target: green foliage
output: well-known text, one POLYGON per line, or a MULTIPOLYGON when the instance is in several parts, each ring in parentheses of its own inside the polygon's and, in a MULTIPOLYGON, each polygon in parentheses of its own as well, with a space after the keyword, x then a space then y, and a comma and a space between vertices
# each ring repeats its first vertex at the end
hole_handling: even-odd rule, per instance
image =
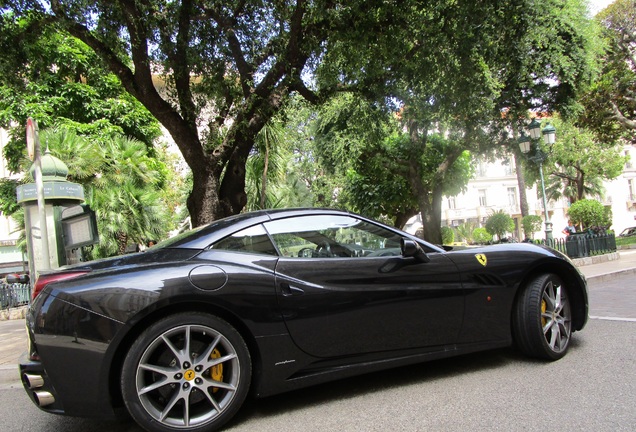
MULTIPOLYGON (((581 82, 588 77, 585 5, 578 0, 548 0, 538 9, 534 1, 496 2, 391 2, 368 0, 293 2, 168 2, 157 0, 134 2, 56 1, 45 5, 34 0, 9 3, 3 10, 1 40, 7 75, 15 78, 13 86, 23 82, 36 85, 36 80, 14 70, 46 71, 58 63, 63 71, 68 63, 34 59, 33 54, 52 52, 59 43, 50 36, 71 33, 100 55, 98 62, 79 45, 67 44, 78 66, 103 63, 169 130, 194 173, 190 204, 196 225, 244 209, 245 163, 260 131, 282 108, 294 92, 317 104, 340 92, 351 92, 373 102, 344 105, 325 117, 328 127, 321 128, 323 154, 304 162, 326 162, 310 176, 299 176, 314 193, 321 189, 319 203, 336 205, 350 202, 399 221, 415 210, 423 214, 427 237, 440 242, 440 202, 444 187, 462 185, 449 171, 466 150, 485 152, 494 141, 476 138, 483 126, 510 110, 515 121, 530 109, 570 111, 581 82), (399 111, 402 122, 398 131, 408 131, 409 145, 399 149, 387 144, 384 122, 373 122, 389 109, 399 111), (390 198, 388 183, 376 189, 377 180, 368 166, 393 174, 400 190, 390 198), (449 143, 441 154, 425 154, 434 145, 433 132, 449 143), (392 199, 383 210, 370 208, 368 195, 392 199), (346 178, 356 187, 350 192, 334 193, 346 178), (149 77, 160 69, 160 82, 154 84, 149 77), (401 164, 389 156, 400 149, 401 164), (402 186, 411 190, 408 197, 402 194, 402 186)), ((61 101, 101 101, 85 87, 69 85, 61 101)), ((50 110, 32 103, 24 112, 40 111, 33 115, 45 126, 50 110)), ((68 74, 70 85, 93 77, 81 74, 68 74)), ((90 114, 96 107, 88 103, 83 111, 90 114)))
POLYGON ((106 69, 100 59, 87 45, 58 28, 35 31, 37 13, 21 19, 16 19, 5 13, 1 21, 3 33, 0 37, 0 46, 6 47, 0 66, 0 126, 11 130, 11 139, 4 150, 10 171, 18 172, 25 161, 25 141, 24 126, 28 117, 36 119, 41 130, 57 125, 63 125, 66 129, 76 131, 79 135, 106 138, 114 134, 127 135, 143 142, 150 148, 161 133, 158 122, 141 104, 125 91, 118 79, 106 69))
POLYGON ((176 222, 173 218, 183 197, 182 186, 179 178, 175 176, 167 161, 149 155, 148 147, 142 142, 119 135, 107 137, 100 135, 91 139, 87 139, 64 127, 41 130, 40 140, 49 144, 51 153, 66 163, 69 169, 69 180, 83 185, 85 189, 86 203, 96 212, 100 242, 93 250, 93 258, 100 258, 124 253, 127 244, 142 244, 151 239, 156 240, 165 237, 168 231, 174 228, 176 222))
POLYGON ((454 242, 455 240, 455 232, 451 227, 445 226, 441 228, 442 237, 442 241, 444 245, 448 245, 454 242))
POLYGON ((613 180, 621 174, 627 161, 627 156, 622 155, 622 146, 599 142, 593 133, 584 129, 574 126, 571 122, 563 121, 557 117, 551 120, 557 131, 557 139, 550 152, 549 158, 545 164, 546 178, 547 182, 546 194, 549 199, 567 198, 571 203, 588 196, 602 196, 603 192, 602 186, 603 180, 613 180))
POLYGON ((491 234, 497 236, 498 240, 502 240, 507 232, 512 232, 514 229, 514 220, 506 213, 502 210, 492 213, 488 218, 485 225, 486 230, 491 234))
POLYGON ((603 206, 601 203, 595 200, 585 199, 576 202, 569 208, 568 215, 571 221, 576 225, 581 225, 583 229, 594 229, 599 228, 608 229, 612 224, 612 215, 611 208, 603 206))
POLYGON ((628 237, 620 237, 616 236, 616 242, 617 246, 624 246, 636 244, 636 236, 628 237))
POLYGON ((464 241, 469 244, 473 243, 474 239, 473 234, 476 227, 476 224, 472 222, 465 222, 456 227, 455 232, 459 239, 464 241))
POLYGON ((20 206, 17 202, 16 191, 16 187, 18 186, 19 182, 15 180, 3 178, 0 181, 0 213, 7 215, 11 215, 19 210, 20 206))
POLYGON ((636 3, 632 0, 616 0, 596 16, 599 24, 602 29, 602 43, 605 50, 601 58, 602 69, 583 97, 583 103, 586 109, 580 122, 593 131, 600 142, 615 142, 621 139, 632 143, 636 143, 636 3))
POLYGON ((541 231, 542 227, 542 223, 543 221, 541 217, 536 215, 527 215, 522 218, 522 225, 525 237, 532 239, 534 234, 535 233, 541 231))
POLYGON ((473 234, 474 243, 477 244, 486 244, 492 241, 493 237, 492 234, 489 233, 486 228, 480 227, 474 230, 472 236, 473 234))

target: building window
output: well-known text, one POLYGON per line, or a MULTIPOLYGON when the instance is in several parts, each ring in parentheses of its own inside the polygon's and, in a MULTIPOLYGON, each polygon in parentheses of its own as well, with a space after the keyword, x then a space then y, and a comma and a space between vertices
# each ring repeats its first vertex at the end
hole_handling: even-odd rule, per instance
POLYGON ((629 199, 631 201, 636 201, 636 195, 635 184, 634 179, 628 179, 629 199))
POLYGON ((487 206, 486 191, 485 189, 479 189, 478 191, 479 199, 479 203, 480 207, 485 207, 487 206))
POLYGON ((477 177, 486 177, 487 175, 487 164, 483 161, 482 160, 478 160, 477 163, 477 177))
POLYGON ((456 209, 456 202, 455 197, 449 197, 448 200, 448 205, 449 209, 456 209))
POLYGON ((625 166, 627 168, 632 168, 632 164, 629 151, 625 151, 624 154, 627 158, 627 160, 625 166))
POLYGON ((515 170, 514 159, 510 157, 508 158, 507 158, 504 164, 505 174, 506 175, 511 175, 515 174, 515 170))
POLYGON ((509 187, 508 189, 507 187, 508 202, 509 206, 514 207, 518 206, 517 205, 517 191, 515 187, 509 187))

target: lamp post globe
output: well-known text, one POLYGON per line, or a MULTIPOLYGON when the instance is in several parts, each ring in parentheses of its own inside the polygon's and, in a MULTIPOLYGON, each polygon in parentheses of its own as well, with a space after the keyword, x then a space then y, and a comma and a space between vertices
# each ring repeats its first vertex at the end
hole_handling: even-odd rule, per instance
POLYGON ((541 134, 541 125, 539 121, 538 122, 536 118, 534 118, 528 126, 527 128, 530 135, 534 140, 540 138, 541 134))
POLYGON ((546 145, 550 146, 555 142, 556 134, 556 129, 551 125, 548 124, 542 131, 540 122, 535 117, 527 127, 529 136, 522 132, 518 142, 521 151, 528 156, 529 159, 538 165, 539 169, 545 224, 545 235, 546 243, 550 244, 553 238, 552 233, 552 224, 549 216, 545 188, 545 184, 543 172, 543 162, 547 159, 547 154, 542 151, 539 141, 542 134, 546 145), (532 156, 528 155, 530 151, 533 143, 536 151, 532 156))
POLYGON ((551 146, 555 142, 556 136, 556 131, 555 127, 549 124, 542 130, 543 137, 546 144, 551 146))

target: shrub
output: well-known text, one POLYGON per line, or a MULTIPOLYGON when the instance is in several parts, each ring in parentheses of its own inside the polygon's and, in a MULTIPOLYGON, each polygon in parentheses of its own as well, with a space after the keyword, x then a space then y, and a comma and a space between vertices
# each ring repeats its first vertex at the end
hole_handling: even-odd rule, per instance
POLYGON ((484 228, 476 228, 473 232, 473 238, 475 243, 480 244, 485 244, 491 241, 492 241, 492 235, 484 228))
POLYGON ((452 243, 454 242, 455 234, 453 229, 447 226, 445 226, 441 228, 442 240, 443 244, 447 245, 452 243))
POLYGON ((514 229, 514 220, 506 213, 502 210, 498 210, 500 211, 495 212, 488 218, 486 222, 485 227, 488 232, 493 235, 497 235, 498 240, 502 240, 506 232, 512 232, 514 229))
POLYGON ((522 225, 525 237, 528 238, 532 238, 535 233, 541 230, 543 221, 541 217, 536 215, 527 215, 522 218, 522 225))
POLYGON ((604 206, 598 201, 590 199, 584 199, 575 202, 569 209, 568 214, 571 221, 575 224, 581 224, 583 229, 608 229, 612 223, 612 214, 611 209, 604 206))
POLYGON ((456 227, 456 234, 459 239, 464 241, 469 244, 474 243, 473 233, 476 227, 475 223, 471 222, 466 222, 456 227))

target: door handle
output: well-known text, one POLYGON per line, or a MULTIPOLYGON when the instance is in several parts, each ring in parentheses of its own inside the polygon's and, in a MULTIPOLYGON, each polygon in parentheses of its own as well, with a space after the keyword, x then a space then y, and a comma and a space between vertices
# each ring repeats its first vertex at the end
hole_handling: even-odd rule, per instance
POLYGON ((287 296, 300 295, 304 294, 304 290, 300 288, 293 286, 292 286, 287 283, 281 283, 281 291, 283 296, 287 296))

